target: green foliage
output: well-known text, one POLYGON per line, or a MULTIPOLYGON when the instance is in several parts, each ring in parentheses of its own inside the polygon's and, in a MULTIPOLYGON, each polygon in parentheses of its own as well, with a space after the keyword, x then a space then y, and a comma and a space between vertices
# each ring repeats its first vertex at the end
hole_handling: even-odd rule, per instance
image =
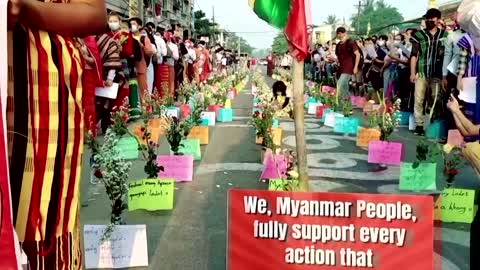
POLYGON ((286 39, 284 34, 281 31, 274 39, 272 46, 272 52, 278 54, 283 54, 288 51, 289 47, 288 48, 288 43, 286 39))
POLYGON ((337 18, 336 15, 329 15, 325 21, 323 22, 326 24, 335 26, 336 25, 340 23, 340 19, 337 18))
POLYGON ((385 0, 366 0, 359 17, 355 14, 351 16, 352 25, 357 28, 357 22, 360 28, 357 29, 357 33, 362 36, 377 34, 388 34, 390 29, 383 27, 390 25, 394 23, 401 23, 404 19, 402 15, 395 6, 394 8, 383 1, 385 0), (368 34, 368 26, 370 22, 371 31, 368 34))
POLYGON ((240 51, 241 53, 245 53, 252 54, 254 50, 254 48, 242 37, 240 37, 236 34, 232 32, 225 32, 224 35, 226 36, 227 40, 226 47, 232 50, 237 52, 240 44, 240 51))
POLYGON ((418 141, 416 148, 416 159, 414 163, 413 164, 413 168, 415 169, 419 167, 420 163, 435 163, 435 158, 440 155, 442 154, 440 149, 437 143, 435 143, 431 142, 424 138, 423 138, 418 141))
POLYGON ((215 33, 215 25, 214 23, 209 20, 211 19, 206 18, 206 14, 203 11, 199 10, 194 12, 194 24, 195 32, 197 35, 197 37, 204 36, 212 37, 215 33))

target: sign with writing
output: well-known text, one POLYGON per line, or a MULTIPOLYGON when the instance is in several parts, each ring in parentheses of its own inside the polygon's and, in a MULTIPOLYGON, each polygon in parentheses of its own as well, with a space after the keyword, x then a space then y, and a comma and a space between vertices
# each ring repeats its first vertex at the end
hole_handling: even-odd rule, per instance
POLYGON ((222 108, 217 111, 217 118, 218 122, 232 122, 233 120, 233 109, 229 108, 222 108))
POLYGON ((188 139, 197 139, 199 140, 201 145, 208 145, 209 143, 209 127, 207 126, 196 126, 194 127, 193 127, 189 134, 188 139))
POLYGON ((209 105, 208 107, 208 111, 210 112, 214 112, 216 117, 218 114, 218 110, 222 108, 222 106, 220 105, 209 105))
POLYGON ((269 182, 269 186, 268 190, 273 191, 299 191, 299 180, 295 180, 277 179, 270 179, 269 182))
POLYGON ((215 112, 202 112, 201 115, 201 119, 206 119, 208 122, 208 126, 215 126, 216 120, 216 116, 215 112))
POLYGON ((339 270, 347 269, 406 270, 433 269, 433 244, 434 239, 433 228, 433 198, 429 196, 384 195, 343 193, 319 193, 246 190, 230 190, 228 209, 228 239, 227 264, 229 270, 262 269, 300 270, 318 269, 339 270))
POLYGON ((132 137, 122 137, 118 142, 116 146, 116 148, 122 158, 126 160, 134 160, 138 159, 139 155, 139 149, 138 151, 139 146, 137 141, 136 138, 132 137))
POLYGON ((444 189, 440 197, 436 200, 435 205, 435 220, 440 220, 445 222, 472 223, 475 216, 477 210, 474 204, 475 194, 475 190, 459 189, 452 189, 448 188, 444 189))
POLYGON ((348 134, 357 134, 359 126, 360 120, 359 118, 351 117, 336 117, 335 120, 334 132, 348 134))
POLYGON ((164 171, 159 173, 159 178, 168 178, 168 179, 172 178, 179 182, 189 182, 193 181, 193 165, 194 157, 189 155, 159 155, 157 158, 157 163, 164 167, 164 171))
POLYGON ((323 113, 322 119, 319 121, 324 122, 326 121, 326 118, 327 114, 332 113, 334 113, 334 110, 330 109, 325 109, 323 113))
POLYGON ((333 127, 335 126, 335 120, 341 117, 345 117, 342 114, 338 113, 330 112, 332 113, 327 113, 326 116, 325 122, 325 126, 334 128, 333 127))
POLYGON ((149 211, 168 210, 173 209, 174 197, 174 184, 175 180, 163 179, 146 179, 128 183, 128 207, 129 211, 132 211, 140 209, 149 211))
POLYGON ((175 109, 169 109, 171 108, 167 109, 166 115, 169 117, 173 118, 174 117, 179 118, 179 110, 175 109))
POLYGON ((119 225, 115 226, 111 235, 110 239, 103 242, 101 240, 107 227, 106 225, 84 225, 84 238, 85 260, 85 265, 86 269, 90 269, 113 268, 113 269, 135 267, 148 266, 148 253, 147 246, 146 225, 119 225))
POLYGON ((363 108, 363 112, 365 113, 369 113, 374 111, 373 106, 374 104, 370 102, 366 102, 363 108))
POLYGON ((308 108, 307 113, 310 115, 316 115, 317 109, 317 107, 322 106, 322 104, 317 102, 311 102, 313 103, 308 103, 308 108))
POLYGON ((359 128, 357 136, 357 146, 361 147, 368 148, 370 142, 375 141, 379 141, 381 136, 381 134, 380 130, 372 128, 359 128))
MULTIPOLYGON (((179 153, 181 153, 184 155, 190 155, 194 157, 194 160, 201 160, 201 155, 200 140, 198 139, 183 139, 181 143, 182 145, 179 150, 179 153)), ((170 153, 173 154, 173 152, 170 153)))
POLYGON ((430 124, 426 130, 425 135, 427 138, 434 139, 439 139, 444 138, 448 135, 447 134, 446 122, 442 120, 437 120, 430 124))
POLYGON ((316 109, 316 117, 319 118, 323 118, 325 111, 330 107, 327 105, 323 105, 321 106, 317 106, 316 109))
POLYGON ((402 143, 398 142, 374 141, 370 141, 368 148, 368 162, 373 163, 389 165, 400 165, 402 160, 402 153, 403 147, 402 143))
POLYGON ((464 138, 461 134, 459 130, 449 130, 448 133, 448 139, 447 143, 453 145, 460 147, 464 142, 464 138))
POLYGON ((265 154, 264 165, 264 167, 262 172, 261 179, 273 179, 282 178, 286 176, 288 162, 285 155, 273 155, 270 151, 265 154))
POLYGON ((405 191, 436 191, 436 171, 437 167, 436 163, 420 163, 418 168, 413 168, 412 163, 402 163, 400 169, 400 176, 399 189, 405 191))
POLYGON ((356 105, 357 108, 364 108, 364 107, 367 102, 366 98, 364 97, 358 97, 356 105))

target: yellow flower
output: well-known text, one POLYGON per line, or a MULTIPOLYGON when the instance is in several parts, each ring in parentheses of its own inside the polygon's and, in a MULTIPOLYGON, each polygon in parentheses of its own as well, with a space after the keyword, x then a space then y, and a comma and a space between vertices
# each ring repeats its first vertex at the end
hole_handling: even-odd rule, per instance
POLYGON ((289 171, 288 173, 292 178, 297 179, 299 178, 299 176, 298 172, 291 170, 293 171, 289 171))
POLYGON ((445 144, 443 148, 443 151, 448 154, 453 150, 455 146, 450 144, 445 144))

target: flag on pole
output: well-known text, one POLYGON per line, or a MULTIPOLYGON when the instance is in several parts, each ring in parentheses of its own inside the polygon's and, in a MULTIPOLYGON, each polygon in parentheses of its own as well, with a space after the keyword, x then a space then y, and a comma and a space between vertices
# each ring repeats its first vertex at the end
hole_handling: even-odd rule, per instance
POLYGON ((282 29, 290 46, 292 54, 300 60, 304 60, 308 53, 308 44, 307 23, 305 7, 305 0, 249 0, 249 5, 257 15, 260 18, 276 28, 282 29))

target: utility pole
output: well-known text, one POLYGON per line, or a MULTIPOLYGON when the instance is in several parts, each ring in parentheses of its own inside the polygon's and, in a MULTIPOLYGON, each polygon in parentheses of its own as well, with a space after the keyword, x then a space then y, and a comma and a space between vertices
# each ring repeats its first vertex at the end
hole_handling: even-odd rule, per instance
POLYGON ((213 36, 212 38, 213 44, 212 43, 213 47, 216 43, 216 31, 215 14, 215 10, 213 5, 212 8, 212 14, 213 30, 213 36))
POLYGON ((358 5, 355 5, 355 8, 356 6, 358 11, 357 16, 356 29, 356 33, 359 37, 360 35, 360 15, 362 7, 363 7, 362 0, 359 0, 358 5))

